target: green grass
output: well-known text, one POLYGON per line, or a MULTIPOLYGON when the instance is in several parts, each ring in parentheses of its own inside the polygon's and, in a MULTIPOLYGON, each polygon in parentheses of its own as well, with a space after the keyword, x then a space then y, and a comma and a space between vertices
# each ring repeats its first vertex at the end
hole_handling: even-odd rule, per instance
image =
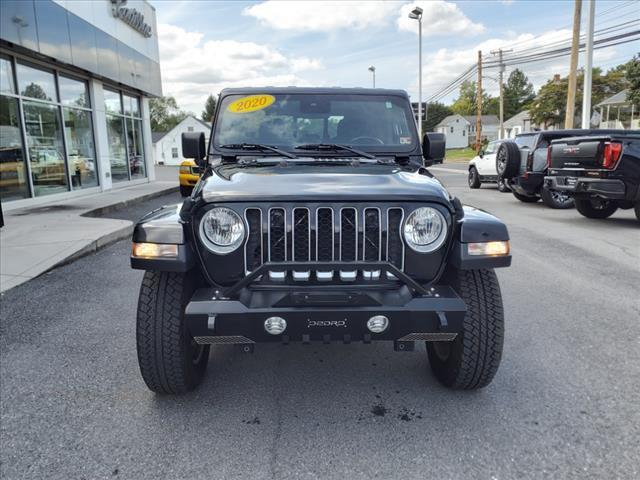
POLYGON ((468 147, 467 148, 455 149, 450 149, 446 150, 445 162, 464 162, 468 161, 473 158, 476 154, 475 149, 468 147))

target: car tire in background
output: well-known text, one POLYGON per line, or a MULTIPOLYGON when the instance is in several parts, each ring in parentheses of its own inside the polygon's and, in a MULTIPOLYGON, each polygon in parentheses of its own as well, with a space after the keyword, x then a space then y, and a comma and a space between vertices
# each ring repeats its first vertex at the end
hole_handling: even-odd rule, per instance
POLYGON ((476 389, 484 387, 490 383, 497 372, 502 356, 504 332, 504 318, 501 294, 496 274, 492 269, 472 270, 451 269, 445 275, 446 280, 464 301, 467 307, 462 330, 453 341, 425 342, 431 368, 437 379, 445 386, 456 389, 476 389))
POLYGON ((543 186, 541 193, 541 197, 544 204, 549 207, 555 209, 569 209, 574 207, 574 199, 566 194, 555 190, 551 190, 543 186))
MULTIPOLYGON (((608 200, 590 199, 575 199, 575 206, 577 211, 586 218, 600 219, 609 218, 618 208, 615 202, 608 200)), ((637 213, 637 206, 636 211, 637 213)))
POLYGON ((496 170, 499 178, 503 178, 508 179, 516 177, 519 174, 521 157, 518 145, 514 142, 507 141, 500 144, 500 145, 496 154, 496 170))
POLYGON ((184 273, 145 271, 139 295, 136 334, 138 361, 142 376, 149 389, 157 393, 168 394, 186 393, 201 384, 209 359, 210 345, 197 345, 189 333, 184 316, 184 312, 194 290, 193 272, 184 273))
POLYGON ((180 185, 180 192, 181 196, 185 197, 190 196, 193 190, 193 187, 185 186, 180 185))
POLYGON ((520 201, 526 203, 535 203, 539 201, 541 197, 535 196, 529 196, 520 194, 514 191, 512 191, 513 194, 515 198, 516 198, 520 201))
POLYGON ((499 178, 497 182, 497 186, 499 191, 503 193, 507 193, 512 191, 511 190, 504 178, 499 178))
POLYGON ((473 166, 469 168, 468 179, 468 184, 471 189, 476 189, 480 188, 481 184, 481 183, 477 169, 473 166))

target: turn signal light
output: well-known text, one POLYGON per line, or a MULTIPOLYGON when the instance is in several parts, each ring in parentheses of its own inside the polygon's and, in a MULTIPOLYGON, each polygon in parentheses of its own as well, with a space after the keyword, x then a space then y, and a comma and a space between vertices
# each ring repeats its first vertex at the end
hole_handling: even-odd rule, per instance
POLYGON ((604 146, 602 166, 607 169, 613 169, 616 165, 620 157, 622 150, 622 143, 616 143, 606 142, 604 146))
POLYGON ((468 254, 474 256, 501 256, 508 255, 510 251, 509 241, 493 241, 489 242, 468 243, 468 254))
POLYGON ((132 252, 132 257, 143 258, 176 258, 178 255, 178 245, 174 244, 137 243, 133 243, 132 252))

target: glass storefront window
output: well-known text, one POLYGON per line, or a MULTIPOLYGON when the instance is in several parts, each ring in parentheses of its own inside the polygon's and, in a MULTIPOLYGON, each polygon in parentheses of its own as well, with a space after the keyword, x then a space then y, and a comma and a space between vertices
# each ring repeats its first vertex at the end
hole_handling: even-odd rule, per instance
POLYGON ((29 197, 28 181, 20 125, 20 119, 17 99, 0 95, 0 196, 3 201, 29 197))
POLYGON ((122 108, 120 94, 119 92, 115 92, 110 90, 104 89, 104 97, 105 109, 107 113, 115 113, 122 114, 122 108))
POLYGON ((0 57, 0 93, 15 93, 14 77, 13 76, 11 63, 9 59, 4 57, 0 57))
POLYGON ((63 76, 59 76, 59 87, 61 103, 66 106, 85 107, 90 107, 88 90, 86 82, 72 79, 63 76))
POLYGON ((140 117, 140 111, 138 98, 126 95, 123 95, 124 111, 125 115, 130 115, 136 117, 140 117))
POLYGON ((21 95, 32 98, 42 100, 51 101, 56 102, 57 98, 54 73, 35 68, 19 63, 17 65, 18 83, 21 95))
POLYGON ((127 163, 127 151, 124 118, 116 115, 107 115, 107 135, 109 147, 109 156, 111 167, 111 177, 113 182, 127 181, 129 178, 127 163))
POLYGON ((91 115, 91 111, 65 107, 63 109, 66 143, 69 161, 68 162, 71 178, 71 185, 72 189, 78 189, 97 186, 98 182, 97 177, 95 153, 91 115))
POLYGON ((129 164, 131 179, 144 178, 145 176, 145 167, 143 151, 142 128, 142 123, 140 119, 127 118, 127 131, 129 150, 129 164))
POLYGON ((29 155, 34 194, 38 196, 67 191, 68 187, 62 132, 58 107, 41 103, 24 100, 23 105, 25 120, 25 128, 27 144, 29 155))

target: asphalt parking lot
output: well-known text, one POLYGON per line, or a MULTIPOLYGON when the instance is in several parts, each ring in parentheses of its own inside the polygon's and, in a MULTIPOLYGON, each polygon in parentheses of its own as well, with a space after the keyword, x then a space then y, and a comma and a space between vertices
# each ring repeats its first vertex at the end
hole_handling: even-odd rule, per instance
MULTIPOLYGON (((147 390, 138 372, 135 347, 135 308, 142 272, 128 269, 129 241, 120 242, 11 290, 2 296, 0 351, 1 434, 0 477, 8 479, 194 478, 336 478, 345 479, 393 478, 494 479, 533 478, 640 478, 640 294, 640 229, 632 210, 618 212, 607 220, 587 220, 574 211, 553 211, 540 204, 524 204, 492 187, 469 191, 463 164, 433 168, 433 172, 464 202, 490 211, 506 221, 512 238, 513 266, 498 272, 505 304, 506 334, 503 361, 493 384, 479 392, 452 392, 440 386, 431 374, 423 345, 410 353, 394 353, 390 344, 258 346, 252 356, 224 346, 214 349, 204 385, 191 394, 178 397, 158 397, 147 390)), ((149 202, 117 216, 133 218, 157 205, 180 199, 174 195, 149 202)))

